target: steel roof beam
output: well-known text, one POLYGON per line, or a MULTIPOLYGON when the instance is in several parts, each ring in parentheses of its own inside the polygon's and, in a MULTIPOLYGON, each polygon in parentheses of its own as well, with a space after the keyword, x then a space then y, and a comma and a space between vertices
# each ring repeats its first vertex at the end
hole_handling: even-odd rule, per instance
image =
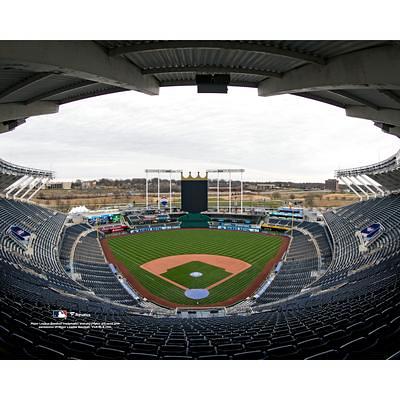
POLYGON ((331 90, 330 92, 334 93, 343 97, 357 102, 363 105, 371 108, 375 110, 379 110, 379 107, 375 104, 358 96, 348 92, 344 90, 331 90))
POLYGON ((390 90, 384 89, 380 89, 379 92, 385 95, 392 100, 400 104, 400 96, 394 92, 390 90))
POLYGON ((395 136, 400 137, 400 127, 389 124, 384 123, 375 121, 374 124, 376 126, 382 130, 385 133, 391 134, 395 136))
POLYGON ((252 43, 229 41, 181 41, 165 41, 144 43, 140 43, 132 45, 116 47, 109 50, 108 52, 110 56, 118 56, 136 53, 159 51, 174 49, 210 49, 240 51, 244 51, 269 55, 278 56, 299 60, 309 63, 324 65, 326 61, 323 57, 315 55, 277 47, 275 46, 252 43))
POLYGON ((247 68, 237 67, 213 66, 209 65, 210 66, 187 66, 169 67, 151 68, 142 70, 143 75, 148 75, 174 73, 183 73, 187 72, 202 73, 220 73, 227 74, 232 73, 241 74, 256 75, 268 77, 280 77, 283 75, 281 73, 274 71, 247 68))
MULTIPOLYGON (((181 86, 196 86, 196 84, 195 80, 189 79, 187 80, 176 80, 160 81, 160 87, 181 86)), ((237 81, 231 81, 228 86, 248 87, 249 88, 257 88, 258 85, 257 82, 237 81)))
POLYGON ((362 106, 347 106, 346 109, 346 115, 352 117, 360 118, 392 125, 396 126, 400 126, 400 110, 396 109, 382 108, 378 110, 370 107, 362 106))
POLYGON ((8 132, 11 130, 8 124, 6 124, 0 123, 0 134, 8 132))
POLYGON ((22 80, 11 86, 1 92, 0 93, 0 99, 1 99, 14 94, 21 90, 30 86, 53 75, 53 73, 51 72, 40 72, 42 73, 38 73, 34 74, 27 78, 22 80))
POLYGON ((50 71, 81 79, 137 91, 153 95, 158 95, 159 87, 157 80, 150 76, 143 76, 139 68, 122 58, 109 57, 102 47, 91 41, 1 41, 0 46, 0 67, 16 68, 36 72, 46 72, 50 71))
POLYGON ((52 96, 66 94, 71 91, 98 84, 97 82, 87 81, 83 81, 77 83, 52 90, 39 94, 25 101, 24 100, 24 104, 30 104, 40 100, 43 100, 52 96))
POLYGON ((22 104, 24 103, 12 103, 0 104, 0 122, 5 121, 17 120, 33 116, 47 114, 58 113, 59 106, 57 103, 48 101, 40 101, 27 105, 22 104))
POLYGON ((128 90, 120 87, 115 87, 109 86, 111 87, 107 88, 101 90, 89 92, 84 93, 77 95, 59 101, 57 102, 61 105, 66 104, 71 102, 94 97, 109 94, 117 93, 126 91, 128 90))
POLYGON ((314 65, 308 64, 290 71, 286 72, 282 78, 270 78, 261 82, 258 87, 258 94, 261 96, 270 96, 279 94, 298 93, 314 91, 357 89, 400 89, 400 75, 398 72, 400 69, 400 46, 386 45, 378 47, 362 50, 346 54, 329 59, 326 65, 314 65))
POLYGON ((332 99, 323 97, 324 96, 314 94, 312 93, 293 93, 293 95, 306 98, 309 99, 321 102, 338 107, 342 108, 346 108, 344 104, 332 99))
POLYGON ((394 126, 390 128, 388 133, 396 136, 400 138, 400 126, 394 126))
POLYGON ((26 121, 26 119, 24 118, 20 118, 20 119, 4 121, 0 122, 0 133, 3 133, 8 132, 13 130, 17 127, 25 123, 26 121))

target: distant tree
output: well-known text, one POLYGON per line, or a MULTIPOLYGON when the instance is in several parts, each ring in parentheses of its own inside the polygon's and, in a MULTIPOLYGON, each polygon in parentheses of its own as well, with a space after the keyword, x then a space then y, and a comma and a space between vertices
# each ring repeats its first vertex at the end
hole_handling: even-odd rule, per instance
POLYGON ((296 196, 294 195, 296 194, 291 193, 293 194, 290 194, 289 198, 292 200, 294 200, 296 196))
POLYGON ((313 207, 315 202, 314 199, 315 201, 315 195, 311 194, 307 194, 309 195, 305 196, 305 206, 308 207, 313 207))
POLYGON ((72 188, 81 188, 82 182, 80 179, 78 179, 74 182, 72 182, 72 188))
POLYGON ((273 200, 277 200, 281 199, 281 194, 278 192, 273 192, 271 196, 273 200))

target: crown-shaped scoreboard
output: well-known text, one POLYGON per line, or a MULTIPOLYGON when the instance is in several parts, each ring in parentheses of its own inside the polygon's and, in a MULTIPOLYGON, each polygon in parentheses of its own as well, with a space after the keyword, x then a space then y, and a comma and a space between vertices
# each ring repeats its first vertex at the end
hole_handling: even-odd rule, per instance
POLYGON ((199 213, 208 210, 208 176, 207 172, 205 177, 201 177, 199 172, 195 178, 189 172, 189 176, 185 177, 181 173, 181 210, 190 213, 199 213))

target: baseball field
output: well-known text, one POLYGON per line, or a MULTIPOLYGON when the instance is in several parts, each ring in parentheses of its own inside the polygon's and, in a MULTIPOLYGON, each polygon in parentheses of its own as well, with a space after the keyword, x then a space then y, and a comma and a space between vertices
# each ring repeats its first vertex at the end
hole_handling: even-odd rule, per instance
POLYGON ((288 241, 285 237, 254 233, 200 229, 182 229, 180 230, 151 232, 110 238, 102 240, 103 250, 109 262, 115 264, 139 294, 161 305, 172 307, 183 306, 219 306, 233 304, 254 293, 287 248, 288 241))

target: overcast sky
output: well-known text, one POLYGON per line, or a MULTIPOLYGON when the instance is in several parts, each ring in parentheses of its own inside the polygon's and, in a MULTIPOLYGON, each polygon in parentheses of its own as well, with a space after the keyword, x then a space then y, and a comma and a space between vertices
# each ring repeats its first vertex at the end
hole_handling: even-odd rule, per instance
POLYGON ((359 166, 379 161, 395 153, 399 148, 399 140, 391 135, 385 134, 369 121, 346 117, 344 110, 318 102, 288 95, 265 98, 258 97, 256 89, 236 88, 230 87, 228 95, 216 94, 196 94, 196 87, 178 87, 174 88, 160 88, 160 96, 148 96, 140 93, 130 92, 102 96, 61 106, 58 114, 34 117, 12 132, 0 135, 0 157, 8 161, 27 166, 54 170, 58 179, 87 179, 105 177, 115 178, 144 177, 144 168, 182 169, 186 171, 204 171, 210 168, 246 168, 245 176, 245 180, 264 180, 321 181, 333 177, 334 169, 359 166))

